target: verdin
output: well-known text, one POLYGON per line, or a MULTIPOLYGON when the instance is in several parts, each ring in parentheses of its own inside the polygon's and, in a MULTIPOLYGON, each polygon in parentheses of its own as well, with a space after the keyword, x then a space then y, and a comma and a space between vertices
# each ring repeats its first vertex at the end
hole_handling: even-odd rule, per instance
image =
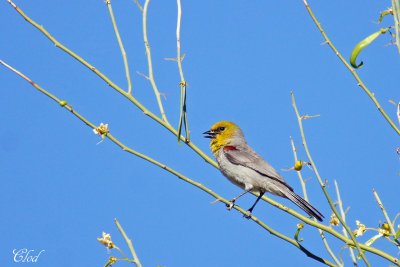
POLYGON ((308 202, 294 192, 292 187, 287 184, 282 176, 266 161, 253 150, 246 142, 243 132, 236 124, 226 121, 221 121, 212 126, 210 130, 203 133, 206 138, 211 138, 210 147, 218 163, 221 172, 225 176, 234 184, 246 191, 230 200, 230 205, 227 205, 228 210, 232 209, 236 200, 248 192, 258 192, 259 196, 248 212, 245 217, 250 218, 252 211, 259 200, 266 192, 289 199, 308 214, 320 221, 325 217, 308 202))

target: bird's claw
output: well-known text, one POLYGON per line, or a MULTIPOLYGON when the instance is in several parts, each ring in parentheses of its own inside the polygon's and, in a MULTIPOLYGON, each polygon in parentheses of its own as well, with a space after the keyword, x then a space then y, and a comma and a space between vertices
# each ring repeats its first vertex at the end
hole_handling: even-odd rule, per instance
POLYGON ((244 218, 249 219, 250 219, 252 215, 251 211, 247 211, 243 216, 244 218))
POLYGON ((230 200, 228 205, 227 203, 226 206, 227 210, 229 210, 229 211, 233 208, 234 204, 235 201, 230 200))

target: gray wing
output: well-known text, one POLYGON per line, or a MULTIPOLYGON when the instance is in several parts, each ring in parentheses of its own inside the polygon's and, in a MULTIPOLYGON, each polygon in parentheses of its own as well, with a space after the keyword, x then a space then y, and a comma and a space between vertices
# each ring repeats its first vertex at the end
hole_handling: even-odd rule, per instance
POLYGON ((228 160, 232 163, 237 165, 241 165, 252 169, 262 175, 266 177, 276 181, 286 186, 291 192, 294 189, 288 185, 285 181, 283 177, 279 175, 279 173, 266 161, 254 151, 245 149, 239 147, 235 147, 235 149, 223 150, 223 152, 228 160))

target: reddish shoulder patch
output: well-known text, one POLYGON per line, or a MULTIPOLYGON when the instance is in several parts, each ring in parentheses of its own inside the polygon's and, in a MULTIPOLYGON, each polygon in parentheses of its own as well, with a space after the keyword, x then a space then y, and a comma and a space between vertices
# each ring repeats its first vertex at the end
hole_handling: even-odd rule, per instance
POLYGON ((237 150, 235 146, 226 146, 222 149, 227 150, 237 150))

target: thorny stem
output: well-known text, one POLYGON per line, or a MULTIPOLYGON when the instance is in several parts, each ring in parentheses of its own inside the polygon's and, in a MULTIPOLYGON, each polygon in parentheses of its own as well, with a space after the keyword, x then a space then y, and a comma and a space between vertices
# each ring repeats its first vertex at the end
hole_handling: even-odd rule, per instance
POLYGON ((181 0, 177 0, 178 13, 177 18, 177 28, 176 32, 177 42, 177 61, 180 75, 181 81, 181 82, 185 82, 184 73, 183 75, 182 61, 181 52, 180 35, 181 21, 182 13, 181 4, 181 0))
MULTIPOLYGON (((106 76, 101 72, 93 66, 63 45, 59 42, 48 32, 40 25, 31 19, 18 7, 10 0, 7 0, 23 18, 45 35, 47 38, 55 44, 55 46, 61 49, 65 52, 70 55, 86 67, 92 71, 107 83, 111 87, 125 97, 140 109, 143 113, 151 118, 163 126, 176 136, 177 136, 177 130, 171 126, 168 122, 160 118, 150 111, 135 98, 122 89, 114 83, 106 76)), ((183 136, 181 136, 181 140, 185 143, 191 148, 207 162, 217 168, 218 167, 217 163, 213 160, 200 149, 192 142, 188 140, 183 136)))
POLYGON ((393 122, 385 112, 378 101, 377 100, 374 95, 365 85, 359 77, 356 72, 350 65, 343 57, 329 39, 321 25, 314 15, 306 0, 303 0, 304 3, 312 19, 320 31, 326 41, 326 42, 340 59, 343 63, 350 71, 356 80, 358 84, 372 100, 380 112, 395 131, 400 135, 400 130, 393 122))
POLYGON ((115 219, 115 223, 116 223, 118 229, 122 235, 126 242, 127 243, 132 255, 135 262, 138 267, 142 267, 142 264, 141 264, 139 259, 137 255, 135 250, 134 249, 132 241, 126 234, 124 230, 120 224, 119 223, 117 219, 115 219))
POLYGON ((126 257, 126 256, 121 249, 114 244, 112 248, 115 248, 116 249, 121 253, 125 260, 127 260, 132 261, 130 259, 126 257))
MULTIPOLYGON (((323 231, 320 229, 318 229, 319 233, 327 251, 332 258, 338 266, 342 266, 344 265, 340 262, 332 251, 323 231)), ((305 200, 309 202, 307 192, 305 181, 303 180, 302 175, 300 171, 296 171, 298 175, 299 180, 301 185, 304 197, 305 200)), ((290 137, 292 148, 294 156, 294 162, 297 162, 298 160, 296 147, 295 146, 292 137, 290 137)), ((314 221, 316 222, 316 220, 314 217, 314 221)))
POLYGON ((144 41, 148 63, 148 69, 149 73, 148 80, 149 80, 151 84, 156 97, 157 101, 161 114, 162 118, 165 123, 169 125, 162 103, 160 94, 156 85, 153 73, 152 59, 150 46, 148 41, 147 32, 147 17, 148 7, 150 0, 146 0, 143 10, 143 33, 144 41))
POLYGON ((178 130, 178 143, 180 140, 180 136, 182 125, 183 122, 185 126, 186 137, 189 141, 189 136, 190 132, 189 132, 187 116, 186 107, 186 96, 187 84, 185 80, 183 72, 182 63, 183 58, 181 56, 181 50, 180 37, 181 19, 182 15, 181 0, 177 0, 177 28, 176 32, 177 42, 177 62, 181 80, 180 84, 181 92, 181 97, 180 116, 178 130))
MULTIPOLYGON (((381 209, 383 213, 387 223, 389 225, 390 231, 390 232, 393 236, 393 238, 396 234, 396 232, 394 229, 393 224, 389 217, 383 204, 380 199, 378 194, 375 189, 373 189, 373 193, 375 197, 377 202, 381 209)), ((400 249, 400 243, 396 238, 394 242, 399 249, 400 249)))
MULTIPOLYGON (((305 183, 305 182, 302 178, 301 172, 300 171, 296 171, 298 175, 299 179, 302 189, 304 197, 305 200, 308 201, 308 197, 306 188, 305 183)), ((297 149, 296 148, 292 137, 290 137, 292 149, 293 151, 295 163, 296 162, 298 161, 297 153, 297 149)))
POLYGON ((142 12, 143 12, 143 8, 141 6, 138 2, 138 0, 134 0, 134 1, 141 11, 142 12))
POLYGON ((300 117, 295 101, 294 95, 292 91, 291 93, 292 97, 293 108, 294 107, 298 122, 302 138, 302 142, 305 149, 307 155, 318 180, 319 183, 332 210, 343 226, 349 234, 353 242, 367 266, 370 267, 370 265, 363 252, 360 247, 360 245, 355 238, 351 230, 345 223, 345 222, 338 212, 330 197, 320 176, 317 168, 314 162, 308 149, 308 146, 305 137, 303 129, 302 121, 302 117, 300 117))
POLYGON ((392 0, 392 5, 395 28, 396 44, 398 50, 400 54, 400 35, 399 37, 400 32, 399 28, 400 16, 400 9, 399 0, 392 0))
POLYGON ((132 94, 132 87, 130 74, 128 62, 126 53, 121 39, 119 33, 116 22, 114 16, 111 4, 111 0, 107 0, 106 3, 108 7, 114 30, 121 52, 123 59, 125 70, 128 86, 128 94, 132 94))
MULTIPOLYGON (((334 180, 335 187, 337 195, 337 200, 340 212, 342 217, 345 222, 346 220, 346 215, 343 208, 343 202, 342 202, 340 194, 338 185, 336 180, 334 180)), ((357 262, 355 257, 353 249, 350 246, 349 249, 350 253, 354 266, 357 266, 357 262)), ((343 226, 343 233, 347 238, 348 236, 346 229, 343 226)))

